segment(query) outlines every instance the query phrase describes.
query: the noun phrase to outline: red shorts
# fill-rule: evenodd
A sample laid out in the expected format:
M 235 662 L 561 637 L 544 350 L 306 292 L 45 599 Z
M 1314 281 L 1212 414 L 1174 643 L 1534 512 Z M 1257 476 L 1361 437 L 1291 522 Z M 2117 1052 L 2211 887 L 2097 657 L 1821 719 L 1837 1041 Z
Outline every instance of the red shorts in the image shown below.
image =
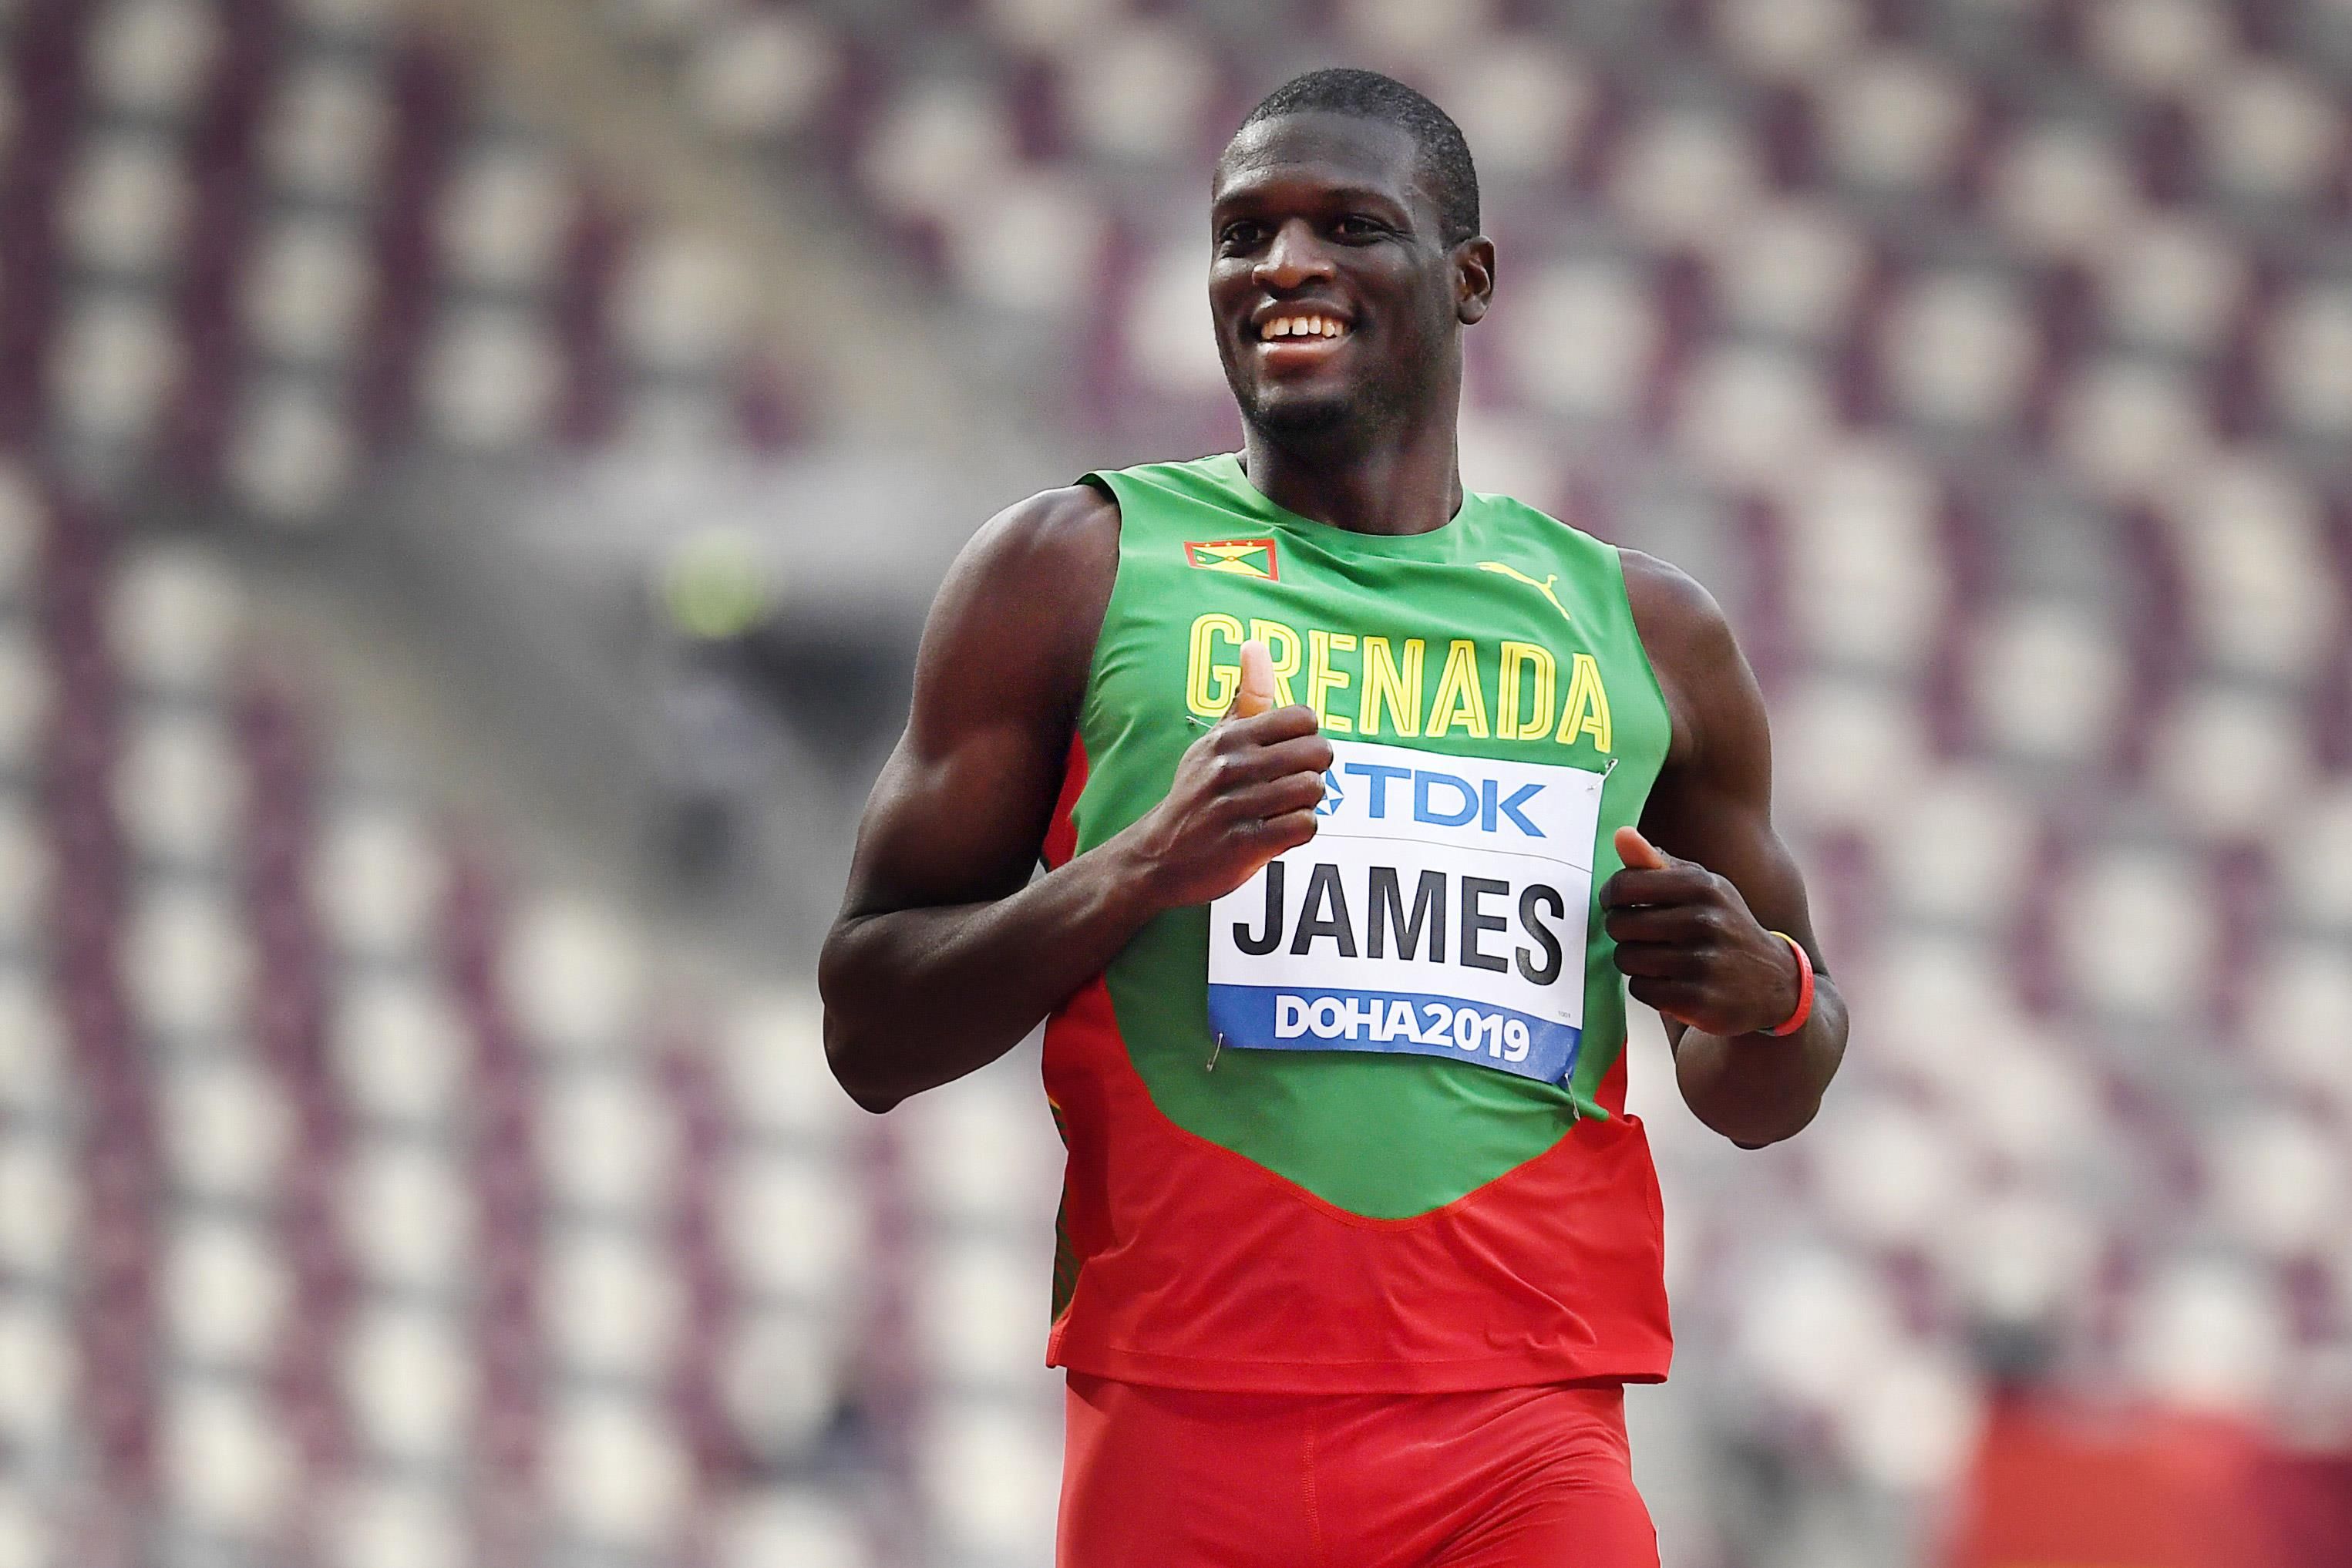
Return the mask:
M 1057 1543 L 1058 1568 L 1658 1568 L 1656 1533 L 1631 1478 L 1622 1386 L 1551 1385 L 1429 1395 L 1307 1395 L 1188 1393 L 1071 1374 L 1067 1381 L 1066 1458 Z

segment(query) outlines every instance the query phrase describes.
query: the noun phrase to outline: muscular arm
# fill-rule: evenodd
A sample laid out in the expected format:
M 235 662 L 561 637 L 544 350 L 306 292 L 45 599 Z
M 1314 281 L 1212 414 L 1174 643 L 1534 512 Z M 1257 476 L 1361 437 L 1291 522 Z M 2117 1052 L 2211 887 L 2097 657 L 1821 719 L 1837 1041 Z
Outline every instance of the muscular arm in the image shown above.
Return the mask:
M 1701 1121 L 1746 1147 L 1791 1137 L 1812 1119 L 1843 1057 L 1848 1029 L 1845 1005 L 1822 962 L 1801 874 L 1770 821 L 1770 740 L 1761 694 L 1717 605 L 1688 576 L 1647 556 L 1624 552 L 1626 581 L 1636 623 L 1673 714 L 1674 736 L 1668 759 L 1643 815 L 1643 834 L 1667 856 L 1664 869 L 1622 871 L 1602 894 L 1632 994 L 1665 1015 L 1679 1089 Z M 1760 1034 L 1789 1016 L 1796 1000 L 1797 964 L 1774 931 L 1784 931 L 1802 944 L 1816 966 L 1817 994 L 1809 1023 L 1793 1036 Z
M 1038 496 L 992 520 L 957 560 L 933 607 L 919 650 L 910 721 L 875 785 L 860 829 L 845 902 L 819 959 L 827 1058 L 837 1079 L 860 1105 L 876 1111 L 992 1062 L 1111 961 L 1145 923 L 1165 909 L 1212 899 L 1242 881 L 1267 858 L 1309 837 L 1329 754 L 1310 710 L 1297 706 L 1226 720 L 1188 748 L 1168 797 L 1129 829 L 1033 881 L 1117 568 L 1118 517 L 1114 503 L 1095 489 L 1079 486 Z

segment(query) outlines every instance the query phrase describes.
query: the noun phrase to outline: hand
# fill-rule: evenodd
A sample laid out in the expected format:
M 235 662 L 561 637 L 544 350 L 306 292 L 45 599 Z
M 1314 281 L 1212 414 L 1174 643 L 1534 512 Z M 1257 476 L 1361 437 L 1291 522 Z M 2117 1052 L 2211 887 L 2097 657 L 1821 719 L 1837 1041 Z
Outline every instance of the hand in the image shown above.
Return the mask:
M 1274 681 L 1269 649 L 1255 638 L 1242 646 L 1240 684 L 1224 719 L 1192 744 L 1180 761 L 1168 796 L 1128 831 L 1130 852 L 1163 909 L 1206 903 L 1240 886 L 1275 857 L 1312 838 L 1333 752 L 1313 710 L 1299 704 L 1274 709 Z
M 1696 863 L 1665 855 L 1629 826 L 1617 830 L 1613 840 L 1625 867 L 1604 884 L 1600 895 L 1606 930 L 1617 944 L 1614 962 L 1629 978 L 1629 994 L 1668 1017 L 1710 1035 L 1729 1037 L 1780 1026 L 1796 1008 L 1801 981 L 1797 963 L 1786 942 L 1757 922 L 1741 894 L 1727 879 Z

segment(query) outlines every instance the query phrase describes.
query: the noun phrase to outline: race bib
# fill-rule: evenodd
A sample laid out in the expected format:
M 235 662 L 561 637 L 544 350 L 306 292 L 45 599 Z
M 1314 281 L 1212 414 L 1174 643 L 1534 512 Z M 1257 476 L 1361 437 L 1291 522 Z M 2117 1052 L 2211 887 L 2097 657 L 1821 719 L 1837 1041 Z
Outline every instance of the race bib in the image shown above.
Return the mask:
M 1580 1046 L 1592 858 L 1603 773 L 1563 766 L 1446 756 L 1394 746 L 1336 740 L 1316 837 L 1211 905 L 1207 1016 L 1222 1048 L 1344 1050 L 1439 1056 L 1554 1083 L 1572 1070 Z

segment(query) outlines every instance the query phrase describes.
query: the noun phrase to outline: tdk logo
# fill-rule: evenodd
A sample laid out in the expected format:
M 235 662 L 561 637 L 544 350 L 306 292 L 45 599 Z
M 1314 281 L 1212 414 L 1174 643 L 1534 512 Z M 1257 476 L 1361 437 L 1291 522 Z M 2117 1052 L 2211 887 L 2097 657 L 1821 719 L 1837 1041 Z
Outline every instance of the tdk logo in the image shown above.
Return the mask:
M 1325 795 L 1314 813 L 1318 816 L 1328 816 L 1336 814 L 1344 803 L 1346 796 L 1335 775 L 1337 769 L 1324 773 Z
M 1457 828 L 1475 822 L 1482 832 L 1496 833 L 1507 820 L 1527 837 L 1547 837 L 1525 810 L 1547 786 L 1541 784 L 1526 784 L 1504 795 L 1498 781 L 1490 777 L 1473 781 L 1451 773 L 1349 760 L 1326 774 L 1326 795 L 1318 816 L 1335 815 L 1347 798 L 1334 774 L 1343 772 L 1364 781 L 1365 816 L 1372 820 L 1387 820 L 1391 808 L 1419 823 Z

